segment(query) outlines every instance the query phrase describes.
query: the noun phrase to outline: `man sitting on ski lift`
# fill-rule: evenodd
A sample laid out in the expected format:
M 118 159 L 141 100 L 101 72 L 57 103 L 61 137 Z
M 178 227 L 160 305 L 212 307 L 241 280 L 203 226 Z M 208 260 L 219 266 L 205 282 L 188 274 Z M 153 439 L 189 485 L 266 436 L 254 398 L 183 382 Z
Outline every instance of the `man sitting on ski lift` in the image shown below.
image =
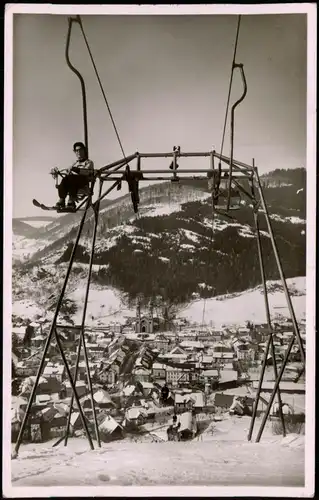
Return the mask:
M 88 187 L 94 173 L 94 165 L 92 161 L 88 159 L 87 149 L 82 142 L 76 142 L 73 147 L 73 150 L 77 158 L 77 160 L 67 172 L 58 186 L 59 201 L 55 204 L 57 208 L 62 209 L 65 207 L 65 200 L 68 195 L 69 197 L 67 208 L 74 210 L 76 206 L 78 191 Z

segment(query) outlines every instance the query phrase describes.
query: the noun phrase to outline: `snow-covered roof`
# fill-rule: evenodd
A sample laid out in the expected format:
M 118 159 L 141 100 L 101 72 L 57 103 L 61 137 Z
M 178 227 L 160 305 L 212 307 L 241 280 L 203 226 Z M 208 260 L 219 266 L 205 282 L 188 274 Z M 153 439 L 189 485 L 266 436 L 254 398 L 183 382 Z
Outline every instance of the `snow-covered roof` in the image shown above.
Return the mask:
M 218 375 L 218 370 L 212 369 L 208 370 L 204 370 L 202 371 L 202 375 L 206 377 L 217 377 Z
M 193 424 L 193 420 L 192 413 L 190 412 L 186 412 L 179 415 L 178 421 L 179 421 L 181 425 L 179 429 L 180 433 L 181 432 L 185 430 L 192 430 Z
M 134 371 L 135 374 L 139 375 L 143 374 L 148 375 L 150 374 L 150 370 L 142 367 L 137 367 Z
M 64 371 L 64 365 L 60 365 L 50 366 L 47 365 L 44 369 L 43 373 L 44 377 L 46 375 L 62 375 Z
M 234 353 L 232 352 L 214 352 L 213 356 L 214 358 L 227 359 L 233 359 L 234 355 Z
M 76 387 L 81 387 L 86 386 L 86 382 L 81 380 L 78 380 L 76 383 Z M 71 386 L 70 382 L 68 380 L 66 381 L 65 382 L 65 386 L 68 388 L 72 387 Z
M 175 346 L 170 352 L 166 353 L 166 356 L 176 354 L 183 355 L 181 354 L 187 355 L 187 353 L 183 348 L 178 345 L 179 346 Z
M 213 356 L 205 355 L 201 358 L 198 359 L 201 359 L 203 363 L 212 363 L 213 361 Z
M 205 404 L 204 394 L 201 392 L 194 392 L 190 394 L 190 398 L 194 401 L 194 407 L 203 407 Z
M 180 404 L 189 403 L 187 402 L 192 401 L 193 403 L 193 400 L 191 400 L 190 394 L 183 394 L 175 393 L 174 398 L 175 404 Z
M 188 359 L 188 355 L 184 354 L 169 354 L 169 353 L 164 356 L 167 358 L 174 359 L 178 359 L 186 361 Z
M 227 362 L 229 363 L 225 363 L 222 365 L 222 369 L 225 370 L 233 370 L 233 363 L 231 363 Z
M 51 399 L 50 395 L 46 394 L 40 394 L 36 396 L 38 402 L 41 403 L 47 402 Z
M 219 381 L 220 383 L 224 383 L 233 381 L 237 380 L 238 376 L 238 375 L 237 371 L 231 370 L 222 370 L 220 373 L 220 377 Z
M 147 411 L 142 407 L 130 407 L 126 412 L 126 417 L 128 420 L 132 420 L 136 419 L 140 416 L 147 416 Z
M 161 370 L 159 369 L 166 370 L 166 365 L 164 364 L 155 362 L 154 364 L 153 362 L 152 368 L 154 369 Z
M 124 395 L 125 396 L 129 396 L 133 394 L 135 390 L 135 385 L 129 385 L 125 387 L 122 390 L 122 391 Z
M 11 408 L 14 408 L 19 407 L 25 405 L 27 405 L 28 401 L 27 399 L 20 396 L 12 396 L 11 399 Z
M 98 403 L 106 404 L 108 403 L 112 405 L 114 405 L 114 404 L 109 395 L 105 390 L 101 389 L 94 393 L 94 400 Z
M 181 345 L 182 349 L 184 346 L 185 348 L 188 347 L 202 349 L 204 349 L 204 345 L 202 342 L 193 340 L 185 340 L 183 341 L 182 341 L 180 345 Z
M 154 384 L 151 382 L 141 381 L 140 384 L 142 385 L 143 389 L 152 389 L 154 388 Z
M 190 371 L 189 369 L 181 368 L 182 367 L 177 367 L 167 366 L 166 369 L 166 371 L 170 372 L 171 371 L 184 372 L 182 373 Z

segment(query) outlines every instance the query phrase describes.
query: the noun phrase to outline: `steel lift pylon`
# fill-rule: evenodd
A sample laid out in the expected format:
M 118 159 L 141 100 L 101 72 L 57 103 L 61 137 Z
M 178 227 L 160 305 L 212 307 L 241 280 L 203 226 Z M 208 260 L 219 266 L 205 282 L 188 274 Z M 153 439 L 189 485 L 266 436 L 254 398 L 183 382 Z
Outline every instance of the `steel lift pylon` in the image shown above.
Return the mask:
M 162 181 L 181 182 L 185 179 L 206 181 L 212 196 L 212 212 L 226 215 L 230 211 L 240 210 L 242 197 L 249 201 L 253 216 L 264 296 L 266 315 L 269 334 L 248 436 L 251 441 L 269 350 L 272 352 L 275 383 L 256 440 L 260 440 L 276 395 L 278 402 L 283 432 L 285 436 L 285 429 L 280 390 L 280 383 L 293 345 L 297 341 L 303 366 L 301 373 L 305 371 L 305 353 L 293 307 L 282 266 L 258 171 L 253 160 L 251 165 L 233 159 L 234 125 L 234 110 L 246 95 L 247 88 L 243 65 L 234 63 L 232 70 L 239 68 L 243 83 L 243 94 L 231 108 L 231 153 L 230 158 L 214 150 L 206 152 L 182 152 L 180 147 L 174 147 L 173 151 L 165 153 L 135 153 L 107 165 L 95 171 L 90 193 L 78 205 L 77 210 L 84 210 L 81 218 L 61 291 L 44 348 L 42 357 L 14 449 L 13 457 L 17 457 L 31 411 L 39 381 L 44 368 L 45 359 L 53 339 L 55 339 L 72 389 L 72 393 L 65 435 L 55 445 L 64 439 L 64 445 L 67 445 L 74 400 L 91 449 L 94 449 L 92 436 L 76 390 L 76 384 L 81 353 L 83 349 L 87 375 L 88 388 L 91 402 L 95 436 L 98 446 L 101 445 L 85 338 L 85 325 L 89 292 L 101 201 L 115 188 L 120 189 L 123 182 L 127 183 L 131 196 L 134 212 L 138 214 L 139 196 L 139 183 L 145 181 Z M 259 227 L 261 216 L 265 217 L 269 236 L 293 325 L 293 334 L 286 351 L 283 363 L 279 371 L 276 364 L 275 349 L 264 266 L 262 240 Z M 81 324 L 74 327 L 58 324 L 58 318 L 85 222 L 91 208 L 94 215 L 94 226 L 91 244 L 91 250 Z M 85 37 L 81 20 L 78 16 L 68 18 L 69 25 L 66 48 L 66 60 L 68 65 L 80 80 L 82 95 L 84 131 L 84 140 L 88 151 L 87 110 L 85 84 L 80 72 L 70 63 L 69 48 L 72 24 L 78 22 Z M 74 376 L 72 374 L 63 347 L 59 333 L 60 329 L 76 328 L 79 332 L 79 336 Z M 210 166 L 205 169 L 181 169 L 178 162 L 184 158 L 207 158 Z M 142 161 L 153 158 L 172 159 L 168 168 L 160 169 L 142 169 Z M 97 198 L 93 203 L 93 191 L 96 181 L 100 181 Z M 111 186 L 103 192 L 104 182 L 112 182 Z M 130 169 L 130 163 L 136 161 L 136 169 Z
M 100 442 L 85 339 L 85 321 L 98 223 L 100 203 L 112 190 L 124 181 L 129 182 L 133 180 L 137 183 L 148 180 L 159 181 L 166 180 L 174 182 L 181 182 L 185 179 L 192 179 L 209 181 L 216 172 L 213 161 L 217 158 L 222 165 L 221 172 L 229 175 L 230 158 L 220 155 L 214 151 L 206 152 L 184 152 L 175 151 L 166 153 L 135 153 L 124 160 L 120 160 L 106 166 L 99 170 L 98 175 L 100 181 L 98 199 L 93 204 L 91 194 L 85 201 L 85 209 L 81 219 L 64 281 L 38 371 L 14 451 L 18 453 L 26 423 L 30 413 L 36 390 L 44 366 L 45 360 L 51 341 L 55 337 L 73 393 L 71 401 L 65 438 L 65 445 L 67 443 L 71 416 L 74 400 L 76 404 L 91 448 L 93 449 L 93 443 L 83 411 L 75 388 L 81 351 L 83 349 L 95 428 L 95 434 L 99 447 Z M 252 209 L 263 288 L 267 322 L 269 331 L 269 335 L 263 361 L 261 374 L 249 432 L 248 439 L 251 440 L 267 360 L 270 348 L 272 353 L 275 382 L 274 387 L 257 436 L 259 442 L 276 395 L 277 396 L 284 435 L 285 429 L 280 392 L 280 383 L 294 342 L 298 343 L 304 370 L 305 366 L 305 353 L 293 307 L 282 266 L 257 167 L 233 160 L 231 182 L 236 188 L 236 193 L 248 199 Z M 80 332 L 74 377 L 72 377 L 58 332 L 59 328 L 69 329 L 71 326 L 58 324 L 57 320 L 61 307 L 77 249 L 89 208 L 93 208 L 94 216 L 94 228 L 92 238 L 90 259 L 82 320 L 81 325 L 76 327 Z M 277 369 L 274 343 L 263 258 L 262 243 L 259 226 L 261 216 L 265 217 L 272 248 L 292 321 L 294 332 L 289 344 L 280 370 Z M 193 170 L 180 169 L 176 161 L 185 157 L 190 158 L 207 157 L 210 162 L 210 168 Z M 173 158 L 173 169 L 150 170 L 143 170 L 141 164 L 143 159 L 150 158 Z M 112 186 L 102 194 L 103 182 L 112 182 Z M 128 169 L 128 165 L 135 159 L 138 165 L 135 170 Z M 134 206 L 139 204 L 135 198 L 136 190 L 131 191 Z M 251 187 L 250 192 L 240 184 L 245 182 Z M 222 213 L 219 205 L 215 205 L 215 212 Z M 236 200 L 236 209 L 241 210 Z M 230 177 L 226 177 L 228 185 Z

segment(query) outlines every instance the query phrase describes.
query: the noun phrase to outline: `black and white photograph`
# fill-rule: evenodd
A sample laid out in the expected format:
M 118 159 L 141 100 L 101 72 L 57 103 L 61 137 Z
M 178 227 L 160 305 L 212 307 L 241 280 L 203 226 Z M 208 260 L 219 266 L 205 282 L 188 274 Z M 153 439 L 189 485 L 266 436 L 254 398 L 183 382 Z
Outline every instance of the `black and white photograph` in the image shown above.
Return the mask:
M 5 497 L 90 496 L 310 496 L 314 495 L 316 200 L 316 3 L 263 5 L 140 5 L 116 6 L 7 4 L 5 12 L 4 199 L 3 480 Z

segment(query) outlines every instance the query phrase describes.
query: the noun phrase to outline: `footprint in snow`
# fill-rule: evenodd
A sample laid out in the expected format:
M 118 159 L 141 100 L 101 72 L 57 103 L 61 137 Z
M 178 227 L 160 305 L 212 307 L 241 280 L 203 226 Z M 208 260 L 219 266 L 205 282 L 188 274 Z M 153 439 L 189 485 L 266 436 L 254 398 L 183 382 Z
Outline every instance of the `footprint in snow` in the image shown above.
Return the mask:
M 109 475 L 105 474 L 99 474 L 98 477 L 99 480 L 105 482 L 109 482 L 111 479 Z

